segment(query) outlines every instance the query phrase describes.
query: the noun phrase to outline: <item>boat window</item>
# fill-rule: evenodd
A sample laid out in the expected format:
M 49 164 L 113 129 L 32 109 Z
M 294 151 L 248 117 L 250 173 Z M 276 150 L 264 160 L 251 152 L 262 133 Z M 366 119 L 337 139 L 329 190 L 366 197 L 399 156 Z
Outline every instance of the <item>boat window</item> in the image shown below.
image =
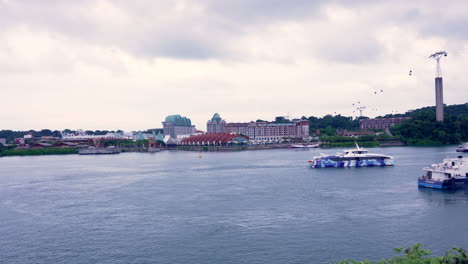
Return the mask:
M 455 166 L 455 162 L 452 162 L 452 166 Z

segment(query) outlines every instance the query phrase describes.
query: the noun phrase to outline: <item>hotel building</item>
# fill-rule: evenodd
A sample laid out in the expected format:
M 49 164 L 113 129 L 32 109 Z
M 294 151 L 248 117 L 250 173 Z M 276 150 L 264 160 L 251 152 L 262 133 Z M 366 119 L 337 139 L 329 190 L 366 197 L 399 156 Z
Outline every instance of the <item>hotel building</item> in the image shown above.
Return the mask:
M 169 115 L 171 116 L 167 116 L 164 122 L 162 122 L 163 126 L 164 136 L 170 136 L 171 138 L 175 138 L 180 135 L 191 135 L 195 134 L 195 126 L 191 124 L 191 120 L 189 118 L 183 117 L 179 115 Z
M 364 119 L 360 120 L 360 128 L 361 130 L 372 129 L 385 129 L 401 123 L 405 120 L 410 119 L 410 117 L 399 117 L 397 118 L 384 118 L 368 119 Z
M 225 128 L 225 132 L 229 133 L 242 134 L 248 136 L 251 141 L 282 141 L 287 138 L 296 139 L 308 139 L 309 135 L 309 120 L 293 120 L 286 123 L 261 122 L 239 123 L 230 123 L 226 124 Z
M 207 123 L 207 133 L 224 133 L 225 131 L 226 121 L 222 120 L 219 114 L 217 113 L 215 113 L 212 118 Z

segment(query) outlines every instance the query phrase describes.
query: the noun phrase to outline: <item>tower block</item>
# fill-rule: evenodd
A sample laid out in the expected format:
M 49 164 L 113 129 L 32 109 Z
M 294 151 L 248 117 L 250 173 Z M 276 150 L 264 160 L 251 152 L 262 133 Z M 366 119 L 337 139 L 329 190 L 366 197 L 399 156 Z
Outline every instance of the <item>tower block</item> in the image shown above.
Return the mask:
M 436 77 L 435 80 L 435 86 L 436 106 L 436 121 L 444 121 L 444 117 L 443 100 L 443 81 L 442 77 Z
M 443 83 L 442 74 L 440 66 L 440 59 L 447 56 L 447 53 L 444 51 L 439 51 L 429 56 L 429 58 L 434 58 L 436 61 L 436 72 L 435 85 L 436 107 L 436 121 L 444 122 L 443 97 Z

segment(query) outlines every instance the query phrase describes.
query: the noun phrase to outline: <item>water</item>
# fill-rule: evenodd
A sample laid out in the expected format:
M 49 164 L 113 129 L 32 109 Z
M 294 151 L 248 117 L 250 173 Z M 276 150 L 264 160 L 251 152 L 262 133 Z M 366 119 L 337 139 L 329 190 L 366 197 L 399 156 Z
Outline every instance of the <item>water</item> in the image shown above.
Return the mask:
M 407 147 L 375 148 L 370 151 L 395 156 L 395 167 L 308 169 L 305 162 L 314 154 L 336 152 L 340 149 L 306 151 L 293 149 L 218 153 L 203 153 L 202 159 L 194 152 L 167 151 L 153 154 L 139 153 L 126 153 L 108 156 L 53 156 L 0 158 L 0 263 L 270 263 L 328 263 L 347 258 L 377 260 L 394 256 L 392 248 L 421 243 L 438 255 L 455 246 L 468 247 L 468 191 L 446 192 L 428 189 L 417 189 L 417 178 L 421 173 L 421 168 L 449 156 L 456 156 L 454 146 L 417 148 Z

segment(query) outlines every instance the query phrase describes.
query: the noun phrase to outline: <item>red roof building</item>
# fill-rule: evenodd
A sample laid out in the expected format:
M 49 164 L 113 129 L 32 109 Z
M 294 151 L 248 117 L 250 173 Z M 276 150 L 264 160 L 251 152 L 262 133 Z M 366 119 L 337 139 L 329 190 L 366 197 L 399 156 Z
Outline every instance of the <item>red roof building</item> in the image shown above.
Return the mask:
M 226 133 L 209 133 L 207 134 L 191 136 L 182 140 L 180 144 L 183 145 L 226 145 L 244 143 L 248 142 L 248 137 L 245 136 Z

